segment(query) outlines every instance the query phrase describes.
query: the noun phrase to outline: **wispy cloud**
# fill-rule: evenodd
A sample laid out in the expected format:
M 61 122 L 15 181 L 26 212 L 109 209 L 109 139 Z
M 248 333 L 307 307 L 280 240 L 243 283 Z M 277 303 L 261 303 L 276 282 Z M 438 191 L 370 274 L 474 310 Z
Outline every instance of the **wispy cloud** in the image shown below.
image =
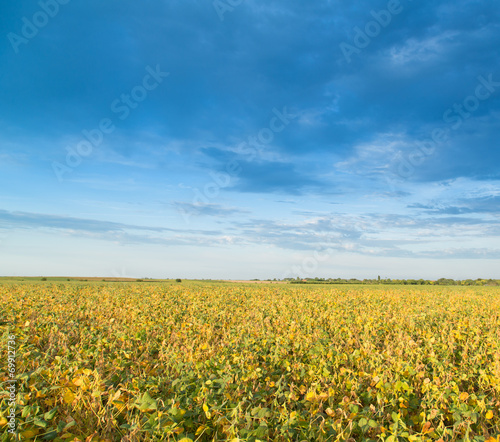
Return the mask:
M 213 235 L 220 232 L 197 230 L 184 230 L 165 227 L 145 226 L 113 222 L 102 220 L 78 218 L 66 216 L 44 214 L 23 212 L 12 212 L 4 210 L 0 210 L 0 227 L 7 229 L 36 229 L 41 228 L 63 230 L 77 234 L 81 233 L 94 234 L 99 234 L 122 233 L 128 231 L 170 232 L 175 233 L 201 234 Z
M 191 215 L 205 216 L 224 217 L 235 215 L 247 214 L 251 212 L 246 210 L 230 207 L 224 207 L 218 204 L 203 203 L 201 202 L 197 203 L 175 202 L 171 204 L 181 213 Z
M 453 215 L 466 214 L 500 214 L 500 196 L 487 196 L 489 197 L 469 198 L 462 198 L 457 200 L 455 205 L 448 203 L 443 203 L 421 204 L 417 203 L 408 206 L 411 208 L 424 209 L 427 213 L 438 214 L 449 214 Z

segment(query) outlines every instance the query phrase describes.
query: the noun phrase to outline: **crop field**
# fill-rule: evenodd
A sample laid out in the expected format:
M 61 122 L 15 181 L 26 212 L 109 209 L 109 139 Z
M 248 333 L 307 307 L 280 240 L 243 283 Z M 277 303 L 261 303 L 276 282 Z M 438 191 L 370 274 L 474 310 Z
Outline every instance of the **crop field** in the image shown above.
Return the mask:
M 20 440 L 33 441 L 370 441 L 500 441 L 500 287 L 327 286 L 323 285 L 160 283 L 85 282 L 18 282 L 0 284 L 1 365 L 0 441 L 16 440 L 8 431 L 11 394 L 15 389 L 15 424 Z

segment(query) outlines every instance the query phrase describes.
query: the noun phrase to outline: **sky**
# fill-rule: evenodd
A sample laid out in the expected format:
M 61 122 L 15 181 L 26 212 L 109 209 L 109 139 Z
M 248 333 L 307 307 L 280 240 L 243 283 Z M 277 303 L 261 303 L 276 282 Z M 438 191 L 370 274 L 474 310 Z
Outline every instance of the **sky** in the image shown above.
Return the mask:
M 500 3 L 492 0 L 358 0 L 181 0 L 109 1 L 45 0 L 0 3 L 0 275 L 258 279 L 291 277 L 402 278 L 500 278 Z

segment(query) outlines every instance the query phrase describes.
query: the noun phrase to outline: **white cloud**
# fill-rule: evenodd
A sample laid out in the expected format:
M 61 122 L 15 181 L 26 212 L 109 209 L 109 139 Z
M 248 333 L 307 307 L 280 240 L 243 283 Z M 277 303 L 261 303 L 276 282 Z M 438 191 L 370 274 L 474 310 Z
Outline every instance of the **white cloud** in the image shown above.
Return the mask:
M 456 38 L 460 33 L 452 31 L 448 31 L 438 35 L 419 40 L 414 38 L 410 38 L 400 45 L 394 46 L 389 49 L 389 59 L 395 67 L 401 67 L 410 63 L 413 65 L 431 62 L 440 61 L 450 50 L 451 46 L 458 44 Z

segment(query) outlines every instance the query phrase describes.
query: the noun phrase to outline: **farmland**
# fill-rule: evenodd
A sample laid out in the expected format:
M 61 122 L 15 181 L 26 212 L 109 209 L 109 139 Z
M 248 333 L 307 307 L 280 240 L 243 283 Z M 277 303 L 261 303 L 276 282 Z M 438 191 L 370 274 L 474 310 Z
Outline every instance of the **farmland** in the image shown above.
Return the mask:
M 7 342 L 15 337 L 16 423 L 21 440 L 90 441 L 392 441 L 498 441 L 500 433 L 500 287 L 473 287 L 343 286 L 225 283 L 47 282 L 5 282 L 0 285 L 0 329 L 2 333 L 2 366 L 7 367 Z M 0 423 L 4 440 L 14 440 L 7 431 L 9 397 L 7 372 L 3 369 Z

